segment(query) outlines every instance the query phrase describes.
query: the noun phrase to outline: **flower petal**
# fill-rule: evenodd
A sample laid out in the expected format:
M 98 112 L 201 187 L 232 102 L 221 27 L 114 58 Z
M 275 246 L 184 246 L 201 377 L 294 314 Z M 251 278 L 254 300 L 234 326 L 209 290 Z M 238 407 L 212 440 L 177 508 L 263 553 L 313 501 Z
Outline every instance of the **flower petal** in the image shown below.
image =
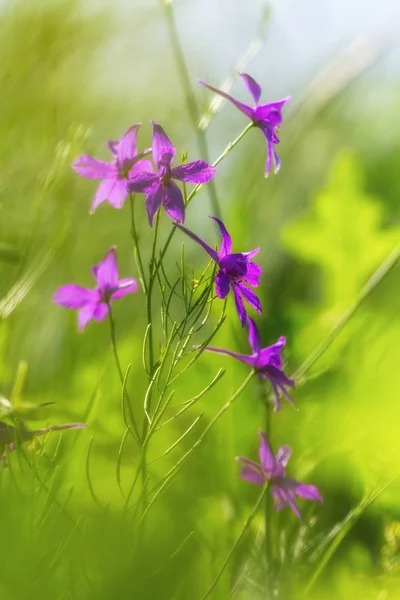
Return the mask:
M 254 367 L 255 358 L 251 356 L 238 353 L 220 348 L 211 346 L 206 346 L 204 350 L 216 353 L 226 355 L 234 358 L 244 363 Z
M 323 500 L 318 490 L 315 486 L 299 482 L 295 480 L 291 480 L 291 487 L 296 494 L 300 497 L 306 499 L 312 500 L 323 504 Z
M 143 160 L 139 160 L 134 163 L 130 170 L 128 175 L 129 179 L 133 177 L 138 173 L 154 174 L 153 167 L 153 166 L 150 160 L 145 159 Z M 142 155 L 144 155 L 143 152 Z
M 108 251 L 106 255 L 102 261 L 96 265 L 92 266 L 92 273 L 96 280 L 99 287 L 102 288 L 118 288 L 118 271 L 116 259 L 116 246 L 112 246 Z
M 259 433 L 260 440 L 259 455 L 262 466 L 266 477 L 270 478 L 274 474 L 275 466 L 275 458 L 267 436 L 260 430 Z
M 286 490 L 287 498 L 290 507 L 296 515 L 300 518 L 302 518 L 301 512 L 300 511 L 296 503 L 296 500 L 293 492 L 290 488 Z
M 93 214 L 98 206 L 102 203 L 108 200 L 114 185 L 116 179 L 106 179 L 102 181 L 98 187 L 92 203 L 90 209 L 90 214 Z
M 215 167 L 208 165 L 208 163 L 202 160 L 198 160 L 193 162 L 173 168 L 171 175 L 174 178 L 184 182 L 188 182 L 198 184 L 206 183 L 213 177 L 216 171 Z
M 122 137 L 118 143 L 117 150 L 117 159 L 120 165 L 122 166 L 128 162 L 133 161 L 137 153 L 136 141 L 138 129 L 141 127 L 141 123 L 132 125 L 128 130 Z
M 279 448 L 276 455 L 276 462 L 284 469 L 285 469 L 290 458 L 292 453 L 292 450 L 290 446 L 286 445 L 283 445 L 279 447 Z
M 216 288 L 216 294 L 218 298 L 223 299 L 228 295 L 230 287 L 229 282 L 229 278 L 226 274 L 224 269 L 217 272 L 215 280 Z
M 260 86 L 250 75 L 243 73 L 239 73 L 248 89 L 253 97 L 254 103 L 257 107 L 261 94 L 261 90 L 262 91 Z
M 178 223 L 173 223 L 176 227 L 185 233 L 200 245 L 203 247 L 203 248 L 218 265 L 219 263 L 219 256 L 217 252 L 213 249 L 205 242 L 198 236 L 190 230 L 184 226 Z
M 109 306 L 104 302 L 99 302 L 96 306 L 96 307 L 93 313 L 93 318 L 99 322 L 103 321 L 107 316 L 109 312 Z
M 281 109 L 291 98 L 291 96 L 287 96 L 281 100 L 263 105 L 257 107 L 256 112 L 256 120 L 264 120 L 274 126 L 279 126 L 282 121 Z
M 262 269 L 260 266 L 253 262 L 249 262 L 247 266 L 247 272 L 244 278 L 244 280 L 248 283 L 253 287 L 258 287 L 259 283 L 259 278 L 262 273 Z
M 234 297 L 236 310 L 240 320 L 242 327 L 246 327 L 245 326 L 247 322 L 247 315 L 243 302 L 240 291 L 236 285 L 233 285 L 232 288 L 234 293 Z
M 254 321 L 249 317 L 247 317 L 248 329 L 249 329 L 248 333 L 248 337 L 249 343 L 253 353 L 259 353 L 262 349 L 262 345 L 261 340 L 258 329 Z
M 239 473 L 239 477 L 244 480 L 257 485 L 261 485 L 265 483 L 265 479 L 259 469 L 255 464 L 254 466 L 250 464 L 245 464 L 241 469 Z M 241 457 L 237 457 L 236 460 L 241 461 Z
M 148 216 L 149 225 L 152 226 L 156 215 L 161 206 L 163 201 L 164 193 L 161 185 L 157 183 L 151 187 L 151 188 L 148 192 L 145 199 L 146 208 Z
M 155 173 L 142 171 L 143 172 L 137 172 L 131 177 L 129 179 L 127 188 L 129 193 L 149 193 L 153 186 L 159 182 L 159 175 Z M 146 161 L 140 161 L 143 162 L 148 162 Z M 136 166 L 135 164 L 133 168 Z
M 164 192 L 163 203 L 164 208 L 168 214 L 173 220 L 183 223 L 185 219 L 185 209 L 183 197 L 182 193 L 178 186 L 174 182 L 170 181 L 169 185 L 164 185 L 163 188 Z
M 262 309 L 260 301 L 253 291 L 246 286 L 245 284 L 241 283 L 240 283 L 236 285 L 239 289 L 244 298 L 248 303 L 251 306 L 260 314 L 262 313 Z
M 222 238 L 222 242 L 219 253 L 220 259 L 227 255 L 231 253 L 232 249 L 232 240 L 223 223 L 219 218 L 212 216 L 211 217 L 217 224 L 219 228 Z
M 72 309 L 82 308 L 86 304 L 96 301 L 98 297 L 96 291 L 87 289 L 74 284 L 67 284 L 58 289 L 53 296 L 53 301 L 61 306 Z
M 118 299 L 123 297 L 127 294 L 137 292 L 138 288 L 138 285 L 135 279 L 129 278 L 125 278 L 118 281 L 118 290 L 111 295 L 111 299 Z
M 200 80 L 199 83 L 213 92 L 223 97 L 231 102 L 242 112 L 251 119 L 254 120 L 255 111 L 253 108 L 238 101 L 230 95 L 225 92 L 214 87 Z
M 90 209 L 90 214 L 93 214 L 98 206 L 105 201 L 108 201 L 113 207 L 118 209 L 122 208 L 128 195 L 127 184 L 127 179 L 116 179 L 107 179 L 100 183 Z
M 286 342 L 286 338 L 283 336 L 278 339 L 278 341 L 274 344 L 261 350 L 259 357 L 258 364 L 258 368 L 262 368 L 268 365 L 271 365 L 278 369 L 280 369 L 282 365 L 282 359 L 280 353 Z
M 87 304 L 81 308 L 78 314 L 78 329 L 81 333 L 85 329 L 86 325 L 94 318 L 94 313 L 97 307 L 97 303 L 91 303 Z
M 274 508 L 277 512 L 278 511 L 282 510 L 288 503 L 287 496 L 285 490 L 276 485 L 272 485 L 274 486 L 271 486 L 271 493 L 274 500 Z
M 153 159 L 158 168 L 161 162 L 170 165 L 175 155 L 176 151 L 166 134 L 162 127 L 158 123 L 151 121 L 153 128 L 153 141 L 152 145 Z
M 116 171 L 114 166 L 103 161 L 96 160 L 89 155 L 85 154 L 74 161 L 71 166 L 73 170 L 82 176 L 89 179 L 104 179 L 111 178 L 115 175 Z

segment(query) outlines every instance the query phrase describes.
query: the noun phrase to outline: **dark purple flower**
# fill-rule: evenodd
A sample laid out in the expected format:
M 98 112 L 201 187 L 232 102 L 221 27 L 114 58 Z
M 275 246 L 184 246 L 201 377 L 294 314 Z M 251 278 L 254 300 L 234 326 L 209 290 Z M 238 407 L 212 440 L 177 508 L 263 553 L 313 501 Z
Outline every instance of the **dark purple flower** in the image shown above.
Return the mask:
M 249 343 L 252 350 L 252 355 L 246 355 L 211 346 L 207 346 L 205 349 L 212 352 L 228 355 L 249 365 L 255 370 L 260 378 L 269 380 L 272 386 L 274 395 L 274 410 L 277 411 L 281 410 L 280 394 L 284 395 L 289 402 L 293 405 L 295 404 L 285 387 L 294 388 L 294 381 L 285 375 L 281 369 L 282 365 L 282 360 L 280 353 L 286 342 L 286 337 L 280 337 L 276 343 L 266 348 L 262 348 L 261 340 L 256 325 L 252 319 L 247 317 L 249 329 Z
M 219 252 L 211 248 L 208 244 L 187 228 L 177 223 L 175 225 L 203 247 L 220 268 L 216 275 L 216 295 L 222 299 L 228 295 L 230 288 L 233 290 L 235 301 L 236 309 L 243 327 L 246 325 L 247 315 L 243 302 L 243 299 L 259 313 L 262 312 L 260 301 L 253 291 L 248 288 L 245 284 L 246 283 L 254 287 L 258 287 L 258 279 L 262 272 L 262 268 L 255 263 L 249 260 L 258 253 L 259 248 L 247 253 L 232 253 L 232 241 L 230 236 L 221 220 L 216 217 L 209 217 L 216 221 L 219 227 L 222 238 L 222 243 Z
M 152 121 L 153 131 L 153 139 L 152 150 L 153 158 L 159 173 L 137 173 L 130 178 L 128 186 L 129 192 L 140 193 L 146 193 L 145 203 L 148 215 L 149 225 L 153 224 L 155 217 L 162 204 L 171 218 L 183 224 L 185 217 L 185 207 L 182 192 L 173 180 L 201 184 L 208 182 L 215 173 L 215 167 L 208 165 L 205 161 L 199 160 L 173 168 L 171 166 L 176 150 L 160 125 Z
M 103 179 L 98 188 L 91 206 L 90 213 L 93 214 L 96 208 L 102 203 L 107 200 L 115 208 L 122 208 L 128 195 L 127 186 L 128 179 L 134 174 L 140 172 L 152 172 L 153 168 L 152 163 L 148 160 L 141 160 L 144 156 L 150 153 L 150 149 L 140 153 L 137 152 L 136 141 L 137 133 L 141 123 L 132 126 L 122 137 L 119 141 L 108 141 L 107 146 L 114 158 L 111 164 L 93 158 L 85 153 L 72 163 L 72 168 L 78 173 L 84 177 L 90 179 Z
M 288 504 L 296 515 L 301 518 L 301 514 L 297 506 L 295 498 L 295 494 L 300 497 L 322 503 L 323 501 L 318 490 L 315 486 L 299 482 L 292 478 L 286 476 L 286 466 L 291 456 L 292 451 L 290 447 L 286 445 L 281 446 L 275 457 L 266 435 L 261 431 L 259 431 L 260 441 L 259 455 L 260 459 L 260 464 L 245 457 L 236 457 L 236 460 L 244 463 L 239 475 L 244 480 L 257 485 L 262 485 L 268 482 L 271 488 L 271 493 L 275 502 L 275 510 L 279 511 Z
M 267 144 L 267 157 L 265 173 L 266 178 L 269 174 L 271 169 L 272 161 L 274 162 L 274 172 L 277 173 L 280 167 L 280 160 L 274 148 L 274 144 L 278 144 L 279 140 L 277 136 L 277 131 L 282 121 L 281 109 L 290 99 L 290 95 L 278 101 L 263 105 L 258 104 L 261 94 L 261 88 L 253 78 L 247 74 L 243 73 L 238 73 L 243 79 L 254 100 L 253 108 L 238 101 L 230 95 L 200 80 L 199 83 L 207 88 L 232 102 L 237 108 L 251 119 L 256 127 L 260 128 L 264 134 Z
M 138 287 L 136 282 L 133 278 L 128 278 L 119 280 L 116 258 L 116 246 L 109 249 L 103 261 L 91 268 L 97 283 L 95 290 L 84 288 L 74 284 L 68 284 L 61 287 L 53 296 L 53 301 L 62 306 L 72 309 L 79 309 L 78 320 L 78 327 L 81 332 L 91 320 L 103 321 L 107 317 L 111 301 L 122 297 L 129 293 L 137 292 Z

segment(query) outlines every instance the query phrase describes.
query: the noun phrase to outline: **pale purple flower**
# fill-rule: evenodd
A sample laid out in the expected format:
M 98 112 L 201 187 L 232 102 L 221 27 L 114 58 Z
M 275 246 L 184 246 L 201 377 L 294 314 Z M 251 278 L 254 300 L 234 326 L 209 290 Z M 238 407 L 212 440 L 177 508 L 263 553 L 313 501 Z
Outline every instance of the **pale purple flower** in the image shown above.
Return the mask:
M 236 457 L 237 461 L 245 463 L 238 475 L 244 480 L 257 485 L 262 485 L 268 482 L 270 487 L 275 504 L 275 510 L 279 511 L 288 504 L 296 515 L 301 518 L 301 514 L 295 500 L 295 494 L 302 498 L 312 500 L 321 503 L 323 502 L 318 490 L 315 486 L 299 482 L 292 478 L 286 476 L 286 467 L 291 455 L 292 451 L 290 447 L 286 445 L 281 446 L 275 456 L 266 435 L 259 430 L 260 442 L 259 452 L 260 464 L 245 457 Z
M 279 140 L 277 136 L 277 131 L 282 121 L 281 109 L 290 99 L 290 95 L 278 101 L 262 105 L 258 104 L 261 94 L 261 88 L 253 78 L 247 74 L 243 73 L 239 73 L 253 98 L 254 103 L 253 107 L 243 104 L 225 92 L 214 87 L 202 81 L 198 82 L 215 93 L 225 98 L 231 102 L 242 112 L 252 120 L 255 126 L 263 131 L 267 144 L 267 158 L 265 172 L 265 178 L 269 175 L 273 161 L 274 165 L 274 172 L 277 173 L 280 167 L 280 160 L 274 148 L 274 144 L 278 144 Z
M 176 150 L 160 125 L 152 121 L 153 131 L 152 156 L 158 171 L 157 173 L 137 173 L 130 177 L 128 188 L 129 192 L 146 194 L 145 202 L 148 215 L 149 225 L 153 224 L 156 215 L 162 204 L 171 218 L 183 224 L 185 217 L 185 207 L 182 192 L 173 180 L 198 184 L 203 184 L 209 181 L 215 173 L 215 167 L 208 165 L 204 160 L 199 160 L 176 167 L 171 166 Z
M 112 246 L 108 251 L 103 261 L 92 267 L 92 272 L 97 284 L 94 290 L 84 288 L 74 284 L 68 284 L 61 287 L 53 296 L 53 301 L 67 308 L 79 310 L 78 319 L 78 327 L 81 332 L 91 320 L 103 321 L 107 316 L 109 312 L 109 308 L 112 300 L 121 298 L 127 294 L 136 292 L 138 288 L 136 281 L 131 278 L 119 279 L 116 257 L 116 247 Z
M 119 141 L 107 141 L 107 146 L 113 156 L 113 161 L 109 163 L 95 159 L 85 153 L 73 162 L 72 168 L 85 178 L 103 180 L 97 189 L 90 211 L 91 215 L 102 202 L 107 201 L 116 209 L 122 208 L 128 195 L 127 184 L 129 177 L 138 172 L 153 172 L 152 163 L 148 160 L 142 160 L 144 156 L 150 153 L 150 148 L 138 154 L 136 143 L 137 133 L 141 123 L 131 126 Z
M 174 224 L 182 231 L 203 247 L 220 268 L 216 275 L 216 294 L 218 298 L 224 299 L 228 294 L 230 289 L 232 289 L 235 301 L 236 309 L 243 327 L 246 325 L 247 315 L 243 302 L 243 299 L 259 313 L 261 314 L 262 310 L 260 301 L 253 291 L 247 287 L 246 283 L 256 288 L 259 284 L 258 279 L 262 272 L 261 267 L 255 263 L 249 260 L 258 253 L 259 248 L 246 253 L 232 253 L 232 241 L 230 236 L 221 220 L 213 216 L 209 218 L 213 218 L 217 223 L 222 237 L 222 242 L 219 252 L 216 251 L 194 233 L 185 227 L 177 223 Z
M 205 349 L 212 352 L 228 355 L 248 365 L 255 370 L 260 378 L 269 380 L 272 386 L 274 397 L 274 410 L 277 411 L 281 410 L 280 394 L 284 395 L 289 402 L 294 406 L 294 402 L 285 387 L 294 388 L 294 381 L 287 376 L 282 370 L 282 360 L 280 353 L 286 342 L 286 337 L 280 337 L 276 343 L 266 348 L 262 348 L 260 336 L 256 325 L 252 319 L 247 317 L 249 329 L 249 343 L 252 351 L 252 355 L 246 355 L 215 347 L 208 345 Z

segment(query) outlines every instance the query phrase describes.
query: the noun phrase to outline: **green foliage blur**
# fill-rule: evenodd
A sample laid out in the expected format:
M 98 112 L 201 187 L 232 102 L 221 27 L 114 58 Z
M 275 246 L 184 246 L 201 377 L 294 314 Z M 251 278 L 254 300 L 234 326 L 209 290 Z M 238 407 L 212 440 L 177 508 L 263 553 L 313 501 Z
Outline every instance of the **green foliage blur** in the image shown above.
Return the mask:
M 55 289 L 68 282 L 91 286 L 90 268 L 116 243 L 121 277 L 136 276 L 127 206 L 119 212 L 105 203 L 89 218 L 88 210 L 97 184 L 79 177 L 70 168 L 71 161 L 84 152 L 108 161 L 106 139 L 118 139 L 133 122 L 145 123 L 138 142 L 143 149 L 150 143 L 149 119 L 161 122 L 178 149 L 188 149 L 189 160 L 197 158 L 196 139 L 165 26 L 162 6 L 156 3 L 133 10 L 120 4 L 120 14 L 105 5 L 60 0 L 32 5 L 16 0 L 1 4 L 0 126 L 0 394 L 14 403 L 31 428 L 67 422 L 86 422 L 87 430 L 58 433 L 25 445 L 0 471 L 0 597 L 4 600 L 143 599 L 201 599 L 216 578 L 256 501 L 259 491 L 239 479 L 235 455 L 257 457 L 257 430 L 264 427 L 264 412 L 257 384 L 253 382 L 226 413 L 156 503 L 142 531 L 134 530 L 124 506 L 138 461 L 137 449 L 129 439 L 120 456 L 120 486 L 117 465 L 124 428 L 121 412 L 121 387 L 111 351 L 108 324 L 91 324 L 82 335 L 77 332 L 76 314 L 50 302 Z M 395 600 L 399 599 L 400 485 L 396 478 L 400 458 L 399 427 L 398 342 L 400 334 L 399 267 L 396 263 L 367 295 L 360 297 L 364 284 L 399 245 L 398 174 L 400 131 L 386 139 L 383 132 L 397 113 L 398 93 L 394 93 L 379 119 L 373 106 L 357 111 L 357 97 L 375 84 L 372 76 L 355 84 L 351 78 L 322 102 L 310 94 L 289 108 L 280 133 L 281 173 L 264 181 L 265 144 L 259 131 L 251 131 L 220 167 L 215 180 L 223 216 L 238 251 L 261 247 L 263 319 L 257 320 L 266 346 L 287 335 L 286 371 L 294 374 L 350 310 L 355 310 L 337 336 L 297 384 L 295 411 L 288 405 L 274 418 L 272 440 L 275 447 L 286 442 L 294 448 L 289 474 L 318 486 L 324 498 L 323 507 L 302 504 L 303 523 L 286 509 L 277 520 L 274 542 L 286 550 L 280 568 L 286 583 L 281 598 L 307 598 Z M 151 478 L 160 479 L 195 442 L 206 425 L 247 376 L 247 368 L 224 357 L 204 354 L 175 389 L 176 405 L 196 396 L 224 367 L 226 375 L 182 420 L 154 438 L 149 453 Z M 216 600 L 265 598 L 261 514 L 256 516 L 211 596 Z M 140 411 L 147 382 L 141 361 L 145 321 L 144 299 L 140 293 L 127 297 L 115 310 L 118 346 L 123 365 L 132 364 L 128 382 L 129 393 Z M 210 156 L 213 161 L 245 125 L 227 105 L 210 121 Z M 187 225 L 217 244 L 215 229 L 209 219 L 210 197 L 204 188 L 188 210 Z M 227 319 L 213 344 L 247 353 L 247 339 L 229 302 Z M 197 274 L 204 268 L 207 259 L 185 239 L 185 253 Z M 143 204 L 140 210 L 140 236 L 145 255 L 151 239 Z M 159 459 L 201 412 L 202 417 L 187 437 L 169 455 Z M 170 270 L 175 271 L 182 240 L 176 237 L 168 255 Z M 193 67 L 205 80 L 210 70 L 197 55 Z M 205 112 L 209 98 L 195 88 L 200 106 Z M 171 230 L 167 216 L 162 213 L 162 236 Z M 260 81 L 268 95 L 268 81 Z M 232 48 L 232 66 L 238 49 Z

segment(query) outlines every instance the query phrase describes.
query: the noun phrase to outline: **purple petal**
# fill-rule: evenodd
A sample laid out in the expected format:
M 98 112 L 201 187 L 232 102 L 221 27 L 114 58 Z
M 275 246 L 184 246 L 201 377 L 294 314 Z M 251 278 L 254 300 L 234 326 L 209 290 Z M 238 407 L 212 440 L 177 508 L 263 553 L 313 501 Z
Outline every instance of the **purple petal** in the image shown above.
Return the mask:
M 149 225 L 152 226 L 156 215 L 162 204 L 164 195 L 163 189 L 161 185 L 155 184 L 150 190 L 147 194 L 145 200 L 146 208 L 148 216 Z
M 223 97 L 231 102 L 242 112 L 251 119 L 254 120 L 255 111 L 253 108 L 238 101 L 230 95 L 225 92 L 214 87 L 202 81 L 199 81 L 200 84 L 207 88 L 211 91 Z
M 296 500 L 293 491 L 289 488 L 286 493 L 287 493 L 287 499 L 290 507 L 296 515 L 300 518 L 302 518 L 301 512 L 300 511 L 296 503 Z
M 302 498 L 307 499 L 321 503 L 323 503 L 323 500 L 318 490 L 315 486 L 303 483 L 298 482 L 295 480 L 290 480 L 292 489 L 298 496 Z
M 260 467 L 255 464 L 245 464 L 240 470 L 239 477 L 244 480 L 257 485 L 261 485 L 265 483 L 265 479 L 263 475 L 260 471 Z M 242 457 L 237 457 L 236 460 L 245 462 L 247 463 L 247 459 L 243 460 Z
M 133 160 L 137 154 L 136 140 L 137 136 L 138 129 L 140 128 L 141 122 L 130 127 L 127 132 L 123 135 L 118 144 L 117 149 L 117 160 L 122 167 L 125 163 L 128 163 Z
M 244 73 L 239 73 L 248 89 L 250 92 L 253 98 L 255 106 L 257 106 L 261 95 L 261 88 L 257 82 L 249 75 Z
M 92 304 L 87 304 L 79 311 L 78 316 L 78 329 L 81 333 L 85 329 L 86 325 L 94 318 L 94 313 L 97 307 L 97 303 L 90 303 Z
M 200 245 L 203 247 L 203 248 L 211 257 L 218 265 L 219 263 L 219 257 L 218 253 L 214 250 L 205 242 L 201 238 L 191 231 L 184 226 L 178 223 L 173 224 L 185 233 Z
M 279 172 L 281 165 L 281 161 L 277 153 L 273 147 L 273 152 L 274 168 L 274 174 L 276 174 Z
M 254 364 L 255 360 L 252 356 L 242 354 L 212 346 L 208 346 L 204 348 L 206 349 L 205 350 L 215 353 L 226 355 L 234 358 L 246 364 L 248 364 L 254 368 Z
M 53 296 L 53 301 L 61 306 L 72 309 L 78 309 L 89 303 L 96 302 L 98 296 L 96 291 L 87 289 L 74 284 L 67 284 L 58 289 Z
M 93 214 L 98 206 L 105 201 L 107 201 L 115 208 L 119 209 L 123 206 L 128 195 L 127 186 L 127 180 L 123 179 L 119 179 L 106 179 L 99 185 L 90 209 L 90 214 Z
M 282 445 L 278 450 L 276 456 L 276 460 L 283 469 L 285 469 L 290 458 L 292 453 L 292 450 L 290 446 L 286 445 Z
M 113 141 L 114 140 L 110 140 L 106 142 L 106 146 L 115 158 L 117 155 L 119 140 Z
M 247 260 L 248 260 L 254 256 L 259 253 L 260 248 L 257 248 L 249 252 L 245 252 L 241 254 L 247 258 Z M 256 264 L 254 263 L 248 263 L 251 264 Z
M 276 511 L 280 511 L 281 510 L 286 506 L 288 502 L 287 497 L 285 490 L 284 490 L 277 485 L 273 485 L 272 487 L 271 485 L 271 493 L 274 500 L 274 507 Z
M 250 346 L 254 354 L 255 353 L 259 353 L 262 349 L 261 339 L 259 334 L 258 329 L 254 321 L 248 316 L 247 321 L 249 330 L 248 334 L 248 338 Z
M 163 189 L 164 189 L 163 205 L 165 210 L 172 219 L 179 222 L 179 223 L 183 223 L 185 219 L 185 209 L 183 197 L 182 193 L 178 186 L 174 182 L 170 181 L 169 185 L 164 185 Z
M 271 477 L 274 472 L 275 466 L 275 458 L 271 447 L 269 441 L 266 436 L 262 431 L 259 431 L 260 442 L 259 453 L 260 460 L 266 477 Z
M 292 97 L 288 96 L 279 101 L 270 103 L 263 105 L 257 107 L 255 115 L 256 120 L 264 120 L 266 121 L 275 127 L 280 125 L 282 121 L 281 109 Z
M 236 310 L 242 325 L 244 328 L 247 322 L 247 315 L 243 302 L 240 291 L 236 285 L 232 285 L 233 288 L 235 303 Z
M 148 193 L 153 187 L 153 186 L 159 182 L 159 175 L 154 173 L 148 172 L 137 172 L 129 179 L 127 188 L 129 193 Z
M 161 162 L 169 165 L 172 161 L 174 156 L 175 156 L 176 150 L 167 136 L 165 132 L 161 126 L 155 122 L 151 121 L 153 128 L 153 143 L 152 145 L 153 159 L 158 168 Z
M 217 224 L 219 228 L 222 238 L 222 242 L 219 253 L 220 259 L 231 253 L 232 249 L 232 241 L 230 236 L 221 220 L 217 217 L 211 216 L 211 217 Z
M 92 266 L 92 273 L 96 279 L 97 283 L 100 288 L 118 288 L 118 271 L 116 259 L 116 246 L 112 246 L 108 251 L 106 255 L 102 261 L 96 265 Z
M 193 162 L 173 168 L 171 175 L 174 178 L 184 182 L 188 182 L 198 184 L 206 183 L 213 177 L 216 171 L 215 167 L 208 165 L 208 163 L 202 160 L 198 160 Z
M 97 160 L 86 154 L 84 154 L 74 161 L 71 166 L 73 170 L 82 176 L 89 179 L 103 179 L 112 178 L 116 173 L 115 167 L 103 161 Z
M 280 353 L 286 342 L 286 338 L 282 335 L 275 344 L 261 350 L 259 357 L 258 366 L 259 368 L 263 368 L 264 366 L 271 365 L 278 369 L 280 369 L 282 365 L 282 359 Z
M 123 297 L 127 294 L 137 292 L 138 286 L 136 280 L 131 278 L 125 278 L 118 281 L 118 290 L 111 295 L 111 299 L 118 299 Z
M 244 279 L 253 287 L 258 287 L 259 283 L 259 278 L 262 273 L 262 269 L 260 266 L 253 262 L 249 262 L 247 266 L 247 272 Z
M 267 156 L 265 170 L 264 176 L 266 179 L 269 175 L 271 168 L 272 163 L 272 159 L 274 155 L 274 150 L 272 141 L 267 137 L 266 136 L 267 146 Z
M 217 272 L 215 280 L 216 288 L 216 294 L 218 298 L 223 299 L 228 295 L 230 287 L 229 284 L 229 278 L 226 274 L 224 270 L 221 270 Z
M 262 313 L 262 310 L 260 301 L 253 291 L 247 287 L 244 283 L 242 283 L 236 284 L 244 298 L 248 303 L 251 306 L 260 314 Z
M 103 321 L 107 316 L 109 312 L 109 306 L 104 302 L 99 302 L 96 306 L 96 307 L 93 313 L 93 318 L 99 322 Z
M 140 173 L 153 174 L 153 166 L 150 160 L 145 159 L 143 160 L 139 160 L 134 163 L 130 170 L 128 175 L 129 179 L 133 178 L 136 174 Z

